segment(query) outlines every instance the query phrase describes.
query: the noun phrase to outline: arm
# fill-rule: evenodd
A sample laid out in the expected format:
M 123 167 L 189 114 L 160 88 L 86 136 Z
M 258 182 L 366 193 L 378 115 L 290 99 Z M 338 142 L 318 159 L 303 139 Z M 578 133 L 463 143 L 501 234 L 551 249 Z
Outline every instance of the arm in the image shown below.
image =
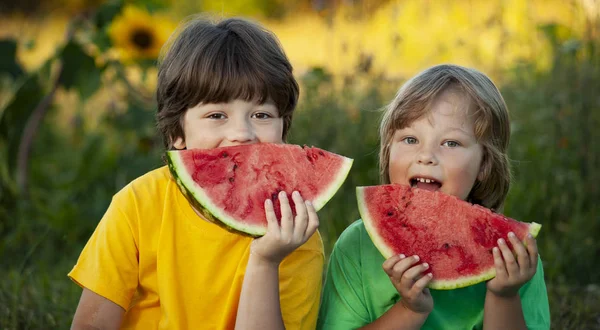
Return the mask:
M 488 282 L 484 310 L 484 330 L 499 329 L 527 329 L 520 299 L 519 290 L 525 283 L 532 279 L 536 272 L 538 259 L 538 253 L 535 239 L 530 234 L 526 238 L 526 248 L 523 244 L 513 233 L 509 233 L 509 239 L 516 253 L 516 258 L 504 239 L 499 240 L 499 248 L 495 247 L 493 250 L 494 262 L 496 270 L 496 277 Z
M 372 329 L 420 329 L 426 320 L 428 314 L 418 314 L 405 307 L 399 302 L 398 302 L 384 314 L 372 323 L 359 329 L 369 330 Z
M 281 312 L 279 294 L 279 273 L 278 271 L 279 263 L 266 260 L 255 254 L 251 253 L 245 274 L 241 293 L 236 322 L 236 329 L 246 328 L 249 329 L 284 329 L 284 326 Z
M 119 329 L 125 310 L 121 307 L 113 302 L 85 288 L 84 287 L 71 327 L 74 330 L 99 329 L 103 330 L 114 329 Z
M 285 257 L 309 239 L 315 232 L 318 227 L 318 217 L 311 203 L 303 201 L 299 193 L 295 192 L 292 195 L 297 215 L 293 221 L 292 211 L 285 192 L 281 192 L 279 196 L 281 211 L 281 226 L 277 221 L 271 200 L 266 200 L 265 207 L 267 222 L 267 233 L 262 237 L 253 241 L 240 297 L 236 321 L 236 329 L 285 329 L 281 312 L 279 293 L 279 266 Z
M 135 210 L 126 209 L 127 212 L 122 211 L 124 206 L 134 205 L 128 197 L 127 190 L 116 194 L 102 219 L 99 223 L 79 257 L 76 265 L 68 275 L 73 281 L 83 288 L 81 298 L 73 319 L 72 328 L 77 329 L 83 328 L 114 329 L 118 328 L 124 316 L 125 309 L 129 306 L 138 284 L 138 251 L 136 242 L 137 222 L 131 221 L 127 214 L 132 214 Z

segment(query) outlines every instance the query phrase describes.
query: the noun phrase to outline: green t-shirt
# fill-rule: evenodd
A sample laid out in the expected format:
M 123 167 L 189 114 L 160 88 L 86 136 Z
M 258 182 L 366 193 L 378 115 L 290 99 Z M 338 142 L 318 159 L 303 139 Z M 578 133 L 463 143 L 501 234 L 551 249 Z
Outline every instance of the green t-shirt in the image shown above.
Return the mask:
M 355 329 L 373 322 L 395 304 L 401 298 L 382 267 L 384 258 L 376 248 L 367 233 L 362 221 L 358 220 L 347 228 L 338 239 L 331 254 L 327 272 L 317 329 Z M 486 287 L 485 282 L 464 288 L 452 290 L 431 290 L 434 303 L 434 308 L 421 329 L 482 329 L 483 316 Z M 519 290 L 525 320 L 529 329 L 550 329 L 550 314 L 542 264 L 540 259 L 535 276 Z

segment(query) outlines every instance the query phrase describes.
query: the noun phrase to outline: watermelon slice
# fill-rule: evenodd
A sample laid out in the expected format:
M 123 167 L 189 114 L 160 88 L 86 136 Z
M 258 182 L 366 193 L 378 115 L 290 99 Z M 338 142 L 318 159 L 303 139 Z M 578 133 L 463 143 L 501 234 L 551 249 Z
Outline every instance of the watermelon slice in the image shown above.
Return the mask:
M 264 207 L 264 201 L 268 198 L 273 200 L 277 218 L 280 219 L 280 211 L 277 193 L 284 191 L 288 194 L 291 206 L 294 211 L 291 193 L 295 190 L 299 191 L 304 200 L 310 200 L 317 211 L 323 207 L 337 191 L 345 180 L 354 160 L 314 147 L 301 147 L 296 145 L 261 143 L 201 150 L 195 149 L 167 152 L 167 161 L 173 177 L 188 200 L 203 217 L 231 231 L 255 237 L 266 234 L 266 221 Z
M 433 289 L 448 290 L 472 285 L 493 278 L 495 274 L 492 251 L 499 238 L 507 239 L 507 234 L 512 231 L 522 242 L 528 233 L 536 237 L 542 225 L 535 223 L 523 223 L 493 212 L 486 208 L 463 201 L 456 197 L 439 192 L 410 187 L 405 185 L 390 184 L 357 188 L 357 195 L 359 210 L 366 229 L 374 244 L 386 259 L 397 254 L 418 255 L 422 261 L 429 263 L 433 278 L 428 287 Z

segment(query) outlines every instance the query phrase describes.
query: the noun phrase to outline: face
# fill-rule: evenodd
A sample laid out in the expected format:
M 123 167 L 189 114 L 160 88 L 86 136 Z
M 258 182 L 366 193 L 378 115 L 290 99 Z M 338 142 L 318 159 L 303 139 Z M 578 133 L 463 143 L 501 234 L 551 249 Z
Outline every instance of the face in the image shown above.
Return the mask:
M 226 103 L 214 103 L 200 104 L 187 110 L 182 123 L 185 139 L 180 137 L 175 140 L 174 146 L 178 149 L 191 149 L 195 148 L 206 149 L 228 146 L 257 143 L 282 143 L 283 121 L 279 116 L 278 110 L 274 104 L 270 102 L 263 104 L 241 100 L 234 100 Z
M 390 145 L 389 174 L 391 183 L 405 184 L 429 190 L 438 190 L 461 199 L 466 200 L 476 180 L 481 174 L 481 165 L 483 157 L 483 147 L 477 142 L 474 130 L 474 119 L 469 109 L 470 103 L 458 91 L 446 90 L 439 95 L 433 103 L 430 111 L 407 127 L 396 131 Z

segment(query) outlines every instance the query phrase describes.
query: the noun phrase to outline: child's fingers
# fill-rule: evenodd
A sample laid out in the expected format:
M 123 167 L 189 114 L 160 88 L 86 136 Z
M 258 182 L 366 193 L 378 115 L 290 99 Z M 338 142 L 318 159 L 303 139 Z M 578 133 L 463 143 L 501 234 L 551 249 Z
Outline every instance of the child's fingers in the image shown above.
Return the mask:
M 529 233 L 526 237 L 527 249 L 529 253 L 530 264 L 533 269 L 537 269 L 538 257 L 538 251 L 536 239 L 530 234 Z
M 405 273 L 415 264 L 420 260 L 418 256 L 412 256 L 403 259 L 398 262 L 393 266 L 392 271 L 392 277 L 394 281 L 401 283 L 403 279 L 408 279 Z M 410 276 L 412 280 L 416 274 L 414 276 Z M 405 287 L 405 289 L 409 290 L 409 287 Z M 412 285 L 412 283 L 409 284 Z
M 397 262 L 405 258 L 405 254 L 401 254 L 399 255 L 395 255 L 385 260 L 383 264 L 382 265 L 383 268 L 385 273 L 390 277 L 392 277 L 393 273 L 393 268 Z
M 425 274 L 420 278 L 416 281 L 411 289 L 413 295 L 417 295 L 423 292 L 427 287 L 427 286 L 432 279 L 432 273 L 429 273 Z
M 523 244 L 516 236 L 513 232 L 508 233 L 508 237 L 517 255 L 517 259 L 519 267 L 522 271 L 527 270 L 530 266 L 530 260 L 528 252 Z
M 305 238 L 307 239 L 311 237 L 315 232 L 319 226 L 319 218 L 317 213 L 314 207 L 310 201 L 305 201 L 305 204 L 308 216 L 308 223 L 305 234 Z
M 293 229 L 293 236 L 295 241 L 302 241 L 304 237 L 308 224 L 308 215 L 304 201 L 298 192 L 294 191 L 292 194 L 292 198 L 294 202 L 296 212 L 296 216 L 294 220 Z
M 267 231 L 270 231 L 279 230 L 279 226 L 274 210 L 273 203 L 270 199 L 266 199 L 264 204 L 265 208 L 265 212 L 267 223 Z
M 519 266 L 512 252 L 508 246 L 505 240 L 501 238 L 498 242 L 500 251 L 504 260 L 505 265 L 507 271 L 509 275 L 512 274 L 518 273 L 519 269 Z
M 406 271 L 403 273 L 402 278 L 412 283 L 416 281 L 420 278 L 424 271 L 426 271 L 429 267 L 430 266 L 426 263 L 422 263 L 422 264 L 417 265 L 410 268 Z
M 498 247 L 493 247 L 492 252 L 494 260 L 494 264 L 496 272 L 496 277 L 502 279 L 504 279 L 508 277 L 508 275 L 505 264 L 499 249 Z
M 293 230 L 293 223 L 291 207 L 290 207 L 286 192 L 282 190 L 279 194 L 280 207 L 281 211 L 281 232 L 283 238 L 291 238 Z

